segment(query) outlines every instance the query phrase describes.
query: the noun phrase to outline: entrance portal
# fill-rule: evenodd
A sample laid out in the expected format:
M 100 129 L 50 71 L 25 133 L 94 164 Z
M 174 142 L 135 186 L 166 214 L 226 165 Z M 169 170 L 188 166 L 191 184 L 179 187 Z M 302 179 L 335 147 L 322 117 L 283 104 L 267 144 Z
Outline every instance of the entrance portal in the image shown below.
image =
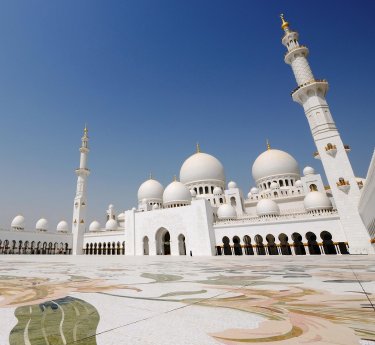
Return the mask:
M 170 233 L 164 228 L 162 228 L 157 231 L 156 236 L 156 251 L 157 255 L 169 255 L 171 254 L 170 243 Z
M 178 238 L 179 244 L 179 254 L 182 255 L 186 255 L 186 251 L 185 236 L 182 234 L 180 234 Z

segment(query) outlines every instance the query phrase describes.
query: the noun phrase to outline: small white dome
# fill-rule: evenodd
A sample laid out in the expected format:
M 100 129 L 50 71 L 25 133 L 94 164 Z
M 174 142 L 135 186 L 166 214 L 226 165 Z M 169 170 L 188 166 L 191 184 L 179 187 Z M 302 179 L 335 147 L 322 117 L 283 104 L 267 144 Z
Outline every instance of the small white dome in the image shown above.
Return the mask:
M 99 222 L 95 220 L 94 221 L 93 220 L 89 226 L 89 231 L 98 232 L 96 231 L 101 231 L 101 226 Z
M 304 206 L 307 212 L 308 211 L 324 210 L 328 210 L 332 209 L 332 204 L 330 200 L 325 193 L 322 193 L 317 191 L 313 191 L 308 193 L 304 199 Z
M 228 184 L 228 189 L 232 189 L 237 188 L 237 186 L 236 182 L 232 181 L 231 180 Z
M 255 181 L 265 178 L 280 175 L 295 175 L 299 176 L 299 169 L 297 161 L 288 153 L 280 150 L 274 149 L 269 149 L 258 156 L 254 163 L 252 167 L 252 174 Z
M 185 160 L 180 170 L 180 181 L 185 184 L 203 181 L 215 181 L 219 182 L 224 183 L 225 179 L 224 169 L 223 166 L 219 160 L 213 156 L 202 152 L 197 152 Z
M 48 221 L 44 218 L 42 218 L 38 220 L 35 227 L 37 231 L 47 231 L 48 229 Z
M 213 191 L 213 194 L 216 195 L 221 195 L 223 192 L 221 188 L 219 187 L 215 187 Z
M 124 221 L 125 219 L 125 213 L 121 212 L 123 213 L 120 213 L 117 217 L 118 220 L 120 221 Z
M 251 194 L 258 194 L 259 193 L 259 189 L 256 187 L 252 187 L 250 191 Z
M 272 182 L 270 185 L 270 187 L 272 190 L 278 188 L 279 186 L 280 185 L 276 182 Z
M 112 204 L 111 203 L 108 207 L 109 210 L 113 210 L 114 209 L 114 205 Z
M 303 186 L 303 184 L 301 180 L 297 180 L 296 182 L 295 180 L 295 187 L 300 188 L 304 187 Z
M 279 206 L 276 203 L 276 202 L 270 199 L 261 199 L 257 204 L 256 208 L 256 212 L 258 216 L 264 216 L 268 215 L 272 216 L 276 216 L 280 214 Z
M 133 206 L 132 211 L 136 211 L 136 208 L 134 207 Z
M 152 209 L 155 210 L 159 209 L 160 208 L 158 204 L 153 204 Z
M 237 217 L 236 211 L 233 206 L 232 206 L 228 204 L 223 204 L 218 208 L 217 213 L 217 215 L 219 219 L 232 219 Z
M 252 193 L 250 191 L 247 195 L 247 196 L 249 200 L 252 196 Z
M 67 233 L 69 231 L 69 227 L 68 223 L 64 220 L 61 221 L 57 224 L 56 231 L 62 233 Z
M 24 216 L 20 215 L 18 215 L 12 220 L 11 224 L 11 228 L 12 228 L 16 230 L 23 230 L 25 227 L 25 220 Z
M 142 183 L 138 190 L 138 201 L 140 201 L 144 199 L 149 200 L 154 200 L 159 201 L 161 202 L 163 194 L 164 189 L 162 185 L 156 180 L 152 178 Z
M 190 204 L 192 197 L 188 188 L 182 183 L 178 181 L 174 181 L 168 185 L 165 189 L 163 195 L 163 204 Z
M 193 188 L 192 190 L 191 188 L 190 193 L 193 198 L 196 197 L 197 194 L 195 190 Z
M 315 172 L 314 168 L 310 167 L 311 166 L 306 166 L 303 170 L 303 175 L 311 175 L 315 174 Z
M 110 219 L 106 222 L 105 229 L 109 231 L 114 231 L 118 229 L 118 225 L 116 220 L 112 219 Z

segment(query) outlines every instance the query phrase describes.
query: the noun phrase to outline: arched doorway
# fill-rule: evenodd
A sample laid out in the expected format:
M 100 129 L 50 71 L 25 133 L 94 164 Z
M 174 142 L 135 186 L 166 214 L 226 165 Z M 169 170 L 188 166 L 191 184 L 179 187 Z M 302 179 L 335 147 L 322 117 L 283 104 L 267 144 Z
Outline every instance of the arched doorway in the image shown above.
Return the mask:
M 253 246 L 252 248 L 251 240 L 250 236 L 246 235 L 245 235 L 243 239 L 244 245 L 245 254 L 248 255 L 254 255 Z
M 230 241 L 228 237 L 226 236 L 224 236 L 222 240 L 223 241 L 223 245 L 224 255 L 232 255 L 232 249 L 231 251 Z
M 179 250 L 179 254 L 182 255 L 186 255 L 186 251 L 185 236 L 182 234 L 180 234 L 178 238 Z
M 296 232 L 292 234 L 292 238 L 294 246 L 295 254 L 298 255 L 306 255 L 306 251 L 304 245 L 302 241 L 302 236 L 298 233 Z
M 272 234 L 268 234 L 266 237 L 266 240 L 268 244 L 268 249 L 269 255 L 278 255 L 278 249 L 275 243 L 275 238 Z
M 306 238 L 308 242 L 308 247 L 310 255 L 320 255 L 321 253 L 321 251 L 318 243 L 317 242 L 317 238 L 315 234 L 311 232 L 307 232 L 306 234 Z
M 266 253 L 265 248 L 263 243 L 263 239 L 261 235 L 257 234 L 254 239 L 255 239 L 256 245 L 256 250 L 258 255 L 266 255 Z
M 288 237 L 286 234 L 282 233 L 278 236 L 280 243 L 281 254 L 284 255 L 292 255 L 292 254 L 289 242 L 288 241 Z
M 168 230 L 164 228 L 161 228 L 157 231 L 156 236 L 156 251 L 157 255 L 169 255 L 171 254 L 170 241 L 170 234 Z
M 322 231 L 324 232 L 321 232 L 320 236 L 323 241 L 323 246 L 325 254 L 337 254 L 337 252 L 334 244 L 332 240 L 332 236 L 330 232 L 326 231 Z
M 146 235 L 143 239 L 143 254 L 145 255 L 149 255 L 149 239 Z
M 234 248 L 234 254 L 237 255 L 241 255 L 243 254 L 242 249 L 240 242 L 240 238 L 238 236 L 234 236 L 233 238 Z

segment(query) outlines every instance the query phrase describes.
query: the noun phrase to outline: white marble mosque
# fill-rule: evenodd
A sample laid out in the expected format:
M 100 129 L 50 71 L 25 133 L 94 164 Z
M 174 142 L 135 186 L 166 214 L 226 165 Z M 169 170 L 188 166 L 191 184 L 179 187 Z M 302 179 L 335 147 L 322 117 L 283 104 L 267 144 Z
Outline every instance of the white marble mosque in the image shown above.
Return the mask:
M 282 16 L 282 43 L 287 49 L 284 60 L 292 69 L 298 86 L 292 93 L 292 99 L 303 107 L 317 150 L 313 157 L 321 161 L 329 185 L 325 186 L 321 175 L 309 166 L 302 169 L 292 155 L 267 143 L 267 149 L 257 157 L 252 166 L 253 187 L 245 194 L 233 180 L 227 183 L 224 168 L 218 159 L 206 152 L 202 152 L 198 144 L 195 153 L 186 159 L 181 167 L 179 178 L 164 187 L 152 176 L 138 188 L 138 205 L 129 210 L 118 212 L 110 204 L 104 218 L 101 214 L 92 219 L 87 219 L 86 212 L 88 206 L 87 193 L 89 140 L 87 127 L 85 128 L 80 151 L 80 166 L 76 171 L 78 179 L 73 208 L 72 225 L 62 220 L 57 226 L 56 232 L 50 232 L 47 220 L 43 218 L 38 221 L 34 231 L 25 231 L 25 218 L 21 215 L 16 216 L 11 225 L 11 230 L 0 230 L 0 254 L 10 254 L 137 255 L 184 255 L 203 256 L 226 255 L 281 255 L 374 254 L 375 244 L 375 157 L 371 161 L 367 178 L 355 177 L 348 155 L 350 147 L 344 144 L 337 129 L 326 100 L 328 81 L 315 79 L 307 59 L 309 52 L 307 47 L 299 44 L 299 34 L 291 28 Z

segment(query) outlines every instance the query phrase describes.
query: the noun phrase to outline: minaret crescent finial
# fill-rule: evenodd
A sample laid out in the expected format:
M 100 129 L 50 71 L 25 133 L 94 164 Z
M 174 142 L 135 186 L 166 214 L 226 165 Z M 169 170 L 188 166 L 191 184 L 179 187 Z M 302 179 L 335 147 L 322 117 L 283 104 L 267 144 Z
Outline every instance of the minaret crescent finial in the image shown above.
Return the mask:
M 289 29 L 289 23 L 285 20 L 284 15 L 285 14 L 280 14 L 280 16 L 282 23 L 281 28 L 285 31 L 288 27 Z
M 84 132 L 84 137 L 88 137 L 88 132 L 87 123 L 85 123 Z
M 198 141 L 196 144 L 196 153 L 200 153 L 201 152 L 200 147 L 200 145 Z
M 270 143 L 268 139 L 266 139 L 267 149 L 267 150 L 271 150 L 271 148 Z

